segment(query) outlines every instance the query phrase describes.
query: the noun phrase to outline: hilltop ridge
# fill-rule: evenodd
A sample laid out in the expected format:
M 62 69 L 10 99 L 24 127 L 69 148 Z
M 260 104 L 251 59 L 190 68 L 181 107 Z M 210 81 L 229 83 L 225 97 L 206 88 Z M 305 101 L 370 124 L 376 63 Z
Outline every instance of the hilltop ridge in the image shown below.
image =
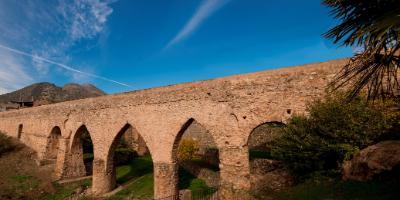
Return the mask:
M 48 82 L 40 82 L 25 87 L 16 91 L 0 95 L 0 104 L 6 104 L 12 101 L 34 101 L 34 106 L 61 102 L 92 97 L 96 97 L 106 95 L 106 93 L 93 85 L 89 84 L 79 84 L 73 83 L 65 84 L 62 88 L 56 85 Z

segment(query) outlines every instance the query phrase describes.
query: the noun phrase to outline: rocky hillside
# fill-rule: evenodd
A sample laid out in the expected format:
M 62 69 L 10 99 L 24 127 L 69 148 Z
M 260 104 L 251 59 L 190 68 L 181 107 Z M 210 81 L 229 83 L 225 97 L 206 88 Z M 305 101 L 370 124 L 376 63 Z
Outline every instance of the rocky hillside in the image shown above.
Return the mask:
M 93 85 L 87 84 L 82 85 L 73 83 L 64 85 L 64 87 L 59 87 L 54 84 L 44 82 L 42 83 L 36 83 L 13 92 L 1 95 L 0 96 L 0 104 L 4 104 L 13 101 L 17 101 L 21 100 L 26 101 L 30 101 L 34 100 L 34 106 L 73 100 L 101 96 L 107 94 Z

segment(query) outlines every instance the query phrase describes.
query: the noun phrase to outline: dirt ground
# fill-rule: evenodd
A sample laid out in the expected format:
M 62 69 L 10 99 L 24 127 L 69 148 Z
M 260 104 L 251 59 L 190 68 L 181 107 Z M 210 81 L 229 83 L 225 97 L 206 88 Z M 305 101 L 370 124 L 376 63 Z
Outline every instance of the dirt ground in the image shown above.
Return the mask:
M 54 165 L 48 165 L 39 167 L 34 161 L 35 155 L 34 151 L 23 145 L 18 144 L 15 150 L 4 154 L 0 156 L 0 199 L 40 199 L 40 197 L 47 193 L 54 193 L 55 189 L 52 183 L 52 173 Z

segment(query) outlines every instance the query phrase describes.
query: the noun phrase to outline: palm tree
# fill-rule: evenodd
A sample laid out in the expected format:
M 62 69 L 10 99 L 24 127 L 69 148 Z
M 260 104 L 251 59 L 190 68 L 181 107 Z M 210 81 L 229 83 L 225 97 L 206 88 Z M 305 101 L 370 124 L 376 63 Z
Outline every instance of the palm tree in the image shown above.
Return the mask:
M 336 76 L 330 85 L 333 89 L 344 88 L 349 88 L 348 98 L 351 99 L 358 95 L 361 91 L 366 91 L 368 99 L 385 98 L 390 98 L 398 96 L 400 91 L 398 76 L 400 50 L 400 0 L 323 0 L 323 3 L 332 9 L 331 13 L 342 22 L 324 34 L 326 38 L 333 39 L 334 43 L 338 43 L 345 46 L 350 46 L 362 49 L 355 54 Z

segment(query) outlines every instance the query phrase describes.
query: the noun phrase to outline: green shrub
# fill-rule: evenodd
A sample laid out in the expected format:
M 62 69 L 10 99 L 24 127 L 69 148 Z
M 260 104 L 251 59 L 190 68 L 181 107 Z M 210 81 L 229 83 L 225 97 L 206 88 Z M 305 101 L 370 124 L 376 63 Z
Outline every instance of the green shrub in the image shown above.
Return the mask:
M 273 142 L 270 147 L 272 157 L 284 161 L 291 170 L 299 175 L 305 175 L 319 171 L 331 171 L 339 170 L 343 161 L 351 158 L 354 153 L 367 146 L 377 142 L 384 136 L 391 134 L 394 127 L 398 127 L 398 111 L 392 109 L 394 104 L 390 102 L 383 103 L 377 102 L 372 103 L 367 101 L 360 97 L 349 103 L 343 103 L 344 98 L 340 95 L 327 96 L 324 100 L 319 100 L 313 103 L 308 106 L 309 116 L 294 116 L 283 130 L 282 136 Z
M 198 142 L 192 139 L 182 139 L 178 147 L 178 154 L 177 154 L 179 162 L 180 161 L 189 161 L 194 159 L 195 158 L 195 154 L 199 151 L 199 147 Z
M 11 137 L 8 136 L 1 132 L 0 133 L 0 156 L 4 153 L 11 151 L 15 149 L 15 145 L 12 140 Z
M 115 162 L 114 162 L 117 166 L 129 164 L 127 163 L 131 162 L 136 156 L 137 158 L 137 153 L 135 151 L 128 148 L 119 148 L 115 150 L 115 154 L 114 156 Z

